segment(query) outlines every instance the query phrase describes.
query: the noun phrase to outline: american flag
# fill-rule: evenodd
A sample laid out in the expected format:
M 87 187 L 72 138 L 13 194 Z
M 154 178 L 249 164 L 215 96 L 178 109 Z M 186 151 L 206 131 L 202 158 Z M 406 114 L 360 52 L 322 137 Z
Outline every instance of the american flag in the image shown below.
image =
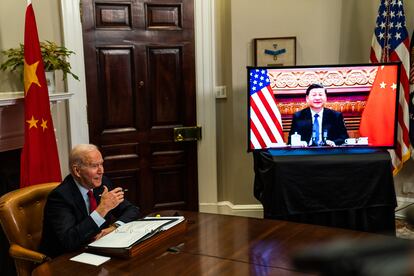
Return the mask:
M 402 63 L 401 70 L 398 113 L 397 144 L 395 150 L 390 150 L 394 172 L 395 175 L 402 167 L 404 162 L 409 159 L 410 155 L 409 122 L 409 80 L 408 75 L 410 66 L 409 53 L 409 38 L 405 22 L 405 18 L 402 0 L 381 0 L 371 47 L 370 59 L 371 63 L 401 61 Z
M 281 115 L 277 106 L 270 84 L 268 74 L 266 69 L 251 69 L 249 78 L 250 90 L 250 149 L 260 149 L 270 147 L 275 143 L 282 144 L 283 143 L 283 133 Z

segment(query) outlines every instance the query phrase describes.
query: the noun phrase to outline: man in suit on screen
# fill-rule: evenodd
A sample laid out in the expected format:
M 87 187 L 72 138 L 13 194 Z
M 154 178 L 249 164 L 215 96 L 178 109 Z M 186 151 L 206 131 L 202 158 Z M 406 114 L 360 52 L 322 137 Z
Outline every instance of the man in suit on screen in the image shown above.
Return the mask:
M 138 219 L 139 215 L 139 209 L 124 198 L 124 190 L 120 187 L 114 188 L 110 180 L 104 176 L 103 159 L 101 153 L 95 145 L 87 144 L 81 144 L 73 147 L 69 158 L 70 174 L 49 194 L 44 211 L 43 233 L 39 250 L 52 258 L 63 253 L 81 249 L 91 242 L 98 239 L 115 230 L 118 225 Z
M 349 138 L 342 113 L 325 107 L 327 99 L 327 92 L 325 87 L 320 84 L 311 84 L 306 91 L 306 100 L 308 107 L 293 114 L 292 125 L 289 134 L 288 143 L 291 144 L 291 135 L 296 134 L 294 133 L 301 135 L 301 140 L 306 142 L 309 146 L 322 146 L 320 145 L 334 146 L 344 144 L 345 139 Z

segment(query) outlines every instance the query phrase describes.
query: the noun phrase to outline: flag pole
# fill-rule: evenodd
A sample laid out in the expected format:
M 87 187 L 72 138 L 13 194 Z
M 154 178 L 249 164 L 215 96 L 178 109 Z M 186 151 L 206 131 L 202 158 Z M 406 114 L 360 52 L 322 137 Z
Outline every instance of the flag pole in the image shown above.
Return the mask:
M 385 0 L 387 4 L 386 9 L 387 10 L 385 18 L 386 19 L 385 22 L 384 45 L 383 50 L 381 57 L 381 62 L 388 62 L 389 60 L 389 38 L 390 32 L 389 34 L 390 27 L 389 29 L 390 23 L 390 1 L 386 0 Z

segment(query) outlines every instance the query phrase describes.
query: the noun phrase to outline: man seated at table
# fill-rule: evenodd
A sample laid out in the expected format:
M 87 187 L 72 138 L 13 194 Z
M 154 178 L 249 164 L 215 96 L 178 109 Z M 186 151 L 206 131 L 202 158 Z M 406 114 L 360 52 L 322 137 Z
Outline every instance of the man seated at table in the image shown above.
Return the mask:
M 311 84 L 306 91 L 306 100 L 308 107 L 293 114 L 291 129 L 289 133 L 288 143 L 291 144 L 291 137 L 294 133 L 301 135 L 301 140 L 312 146 L 317 146 L 321 145 L 334 146 L 344 144 L 345 139 L 349 138 L 342 113 L 325 107 L 327 99 L 327 91 L 325 87 L 320 84 Z
M 89 243 L 115 230 L 118 225 L 135 220 L 139 217 L 139 209 L 124 198 L 124 193 L 121 187 L 114 188 L 110 180 L 104 176 L 103 159 L 101 153 L 95 145 L 87 144 L 81 144 L 74 147 L 71 152 L 69 158 L 70 174 L 49 195 L 44 210 L 43 233 L 39 250 L 50 257 L 54 257 L 63 253 L 81 249 Z

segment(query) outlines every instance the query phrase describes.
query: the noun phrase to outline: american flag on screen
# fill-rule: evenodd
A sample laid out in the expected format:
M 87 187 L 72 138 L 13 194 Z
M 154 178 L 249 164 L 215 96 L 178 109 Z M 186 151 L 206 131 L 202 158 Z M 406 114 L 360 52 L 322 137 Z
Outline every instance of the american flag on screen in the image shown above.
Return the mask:
M 405 22 L 405 18 L 402 0 L 381 0 L 371 47 L 370 60 L 373 63 L 398 61 L 402 62 L 401 71 L 398 111 L 397 145 L 395 150 L 390 150 L 394 172 L 395 175 L 402 167 L 404 162 L 409 159 L 410 155 L 409 122 L 409 84 L 408 73 L 410 69 L 409 52 L 409 38 Z
M 283 138 L 283 133 L 281 115 L 277 106 L 270 84 L 269 78 L 266 69 L 258 69 L 254 70 L 251 70 L 249 79 L 250 85 L 250 149 L 258 149 L 270 147 L 273 143 L 284 143 Z

